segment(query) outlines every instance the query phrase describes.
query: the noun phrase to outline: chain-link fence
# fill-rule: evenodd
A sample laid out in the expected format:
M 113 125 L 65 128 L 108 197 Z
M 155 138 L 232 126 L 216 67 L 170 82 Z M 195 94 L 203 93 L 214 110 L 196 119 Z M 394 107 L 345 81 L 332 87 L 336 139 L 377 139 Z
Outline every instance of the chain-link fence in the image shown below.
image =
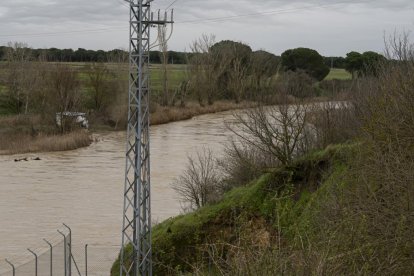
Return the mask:
M 84 245 L 72 243 L 72 237 L 71 230 L 66 224 L 64 229 L 58 230 L 55 236 L 45 239 L 35 248 L 30 248 L 20 256 L 4 260 L 0 260 L 0 276 L 46 276 L 50 275 L 57 276 L 70 276 L 74 275 L 81 276 L 106 276 L 110 275 L 111 266 L 118 256 L 120 245 L 110 245 L 88 244 Z

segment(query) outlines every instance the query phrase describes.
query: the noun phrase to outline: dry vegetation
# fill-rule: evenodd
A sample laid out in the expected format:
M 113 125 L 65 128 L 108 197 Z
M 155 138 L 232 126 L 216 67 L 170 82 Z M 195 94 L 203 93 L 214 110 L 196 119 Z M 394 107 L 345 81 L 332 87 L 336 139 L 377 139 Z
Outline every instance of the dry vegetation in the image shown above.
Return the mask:
M 386 62 L 376 70 L 377 75 L 358 78 L 355 83 L 352 96 L 347 104 L 333 104 L 321 105 L 319 110 L 313 110 L 305 120 L 301 115 L 301 121 L 313 122 L 316 127 L 314 149 L 318 149 L 334 143 L 344 143 L 321 150 L 308 152 L 303 156 L 293 156 L 285 159 L 286 154 L 280 154 L 280 148 L 289 153 L 296 134 L 288 128 L 302 128 L 303 124 L 295 125 L 295 112 L 285 113 L 288 124 L 278 118 L 255 112 L 238 119 L 244 128 L 239 134 L 243 146 L 233 143 L 224 162 L 225 170 L 221 180 L 203 182 L 205 192 L 212 190 L 216 195 L 217 183 L 230 185 L 231 191 L 225 194 L 219 202 L 205 203 L 197 211 L 171 219 L 157 226 L 153 232 L 154 255 L 154 271 L 161 275 L 401 275 L 412 275 L 414 271 L 414 206 L 414 47 L 407 42 L 406 37 L 392 39 L 388 45 L 390 63 Z M 206 159 L 200 158 L 187 176 L 204 172 L 201 163 L 212 167 L 211 156 Z M 266 157 L 277 161 L 275 168 L 264 167 Z M 115 263 L 111 275 L 117 275 L 119 263 Z M 193 187 L 187 183 L 199 178 L 186 178 L 186 187 Z M 208 200 L 209 196 L 204 194 L 203 198 Z
M 255 106 L 257 102 L 272 104 L 279 102 L 274 90 L 285 89 L 292 100 L 296 97 L 309 99 L 318 95 L 314 80 L 302 72 L 279 74 L 279 58 L 264 51 L 253 52 L 250 47 L 242 43 L 227 41 L 215 43 L 214 36 L 204 36 L 192 43 L 188 66 L 164 65 L 152 68 L 151 123 L 154 125 L 189 119 L 198 115 Z M 11 43 L 5 53 L 6 61 L 1 64 L 0 79 L 0 114 L 31 117 L 41 119 L 28 124 L 0 130 L 2 137 L 11 136 L 20 131 L 24 143 L 29 141 L 27 134 L 33 137 L 48 137 L 55 133 L 63 134 L 72 131 L 72 126 L 64 121 L 60 128 L 56 129 L 55 114 L 63 112 L 83 112 L 88 114 L 91 129 L 122 130 L 126 128 L 128 109 L 128 87 L 126 59 L 114 59 L 112 63 L 85 64 L 81 63 L 47 63 L 41 54 L 36 61 L 27 45 L 20 43 Z M 166 61 L 166 44 L 163 50 L 163 61 Z M 14 120 L 7 117 L 1 120 Z
M 4 116 L 0 118 L 0 154 L 12 154 L 36 152 L 62 151 L 71 150 L 83 147 L 89 146 L 92 142 L 91 134 L 84 130 L 76 130 L 72 132 L 61 134 L 55 128 L 45 124 L 40 115 L 36 116 L 32 115 L 19 115 L 17 116 Z
M 195 116 L 200 115 L 225 111 L 238 109 L 242 109 L 257 106 L 257 103 L 253 102 L 244 102 L 237 104 L 233 102 L 227 101 L 218 101 L 213 104 L 205 106 L 201 106 L 197 103 L 189 103 L 184 107 L 157 107 L 155 111 L 151 115 L 150 119 L 152 125 L 156 125 L 163 124 L 175 121 L 185 120 L 190 119 Z
M 15 134 L 0 134 L 0 154 L 15 154 L 28 153 L 41 152 L 64 151 L 77 149 L 83 147 L 89 146 L 93 141 L 90 134 L 83 130 L 63 134 L 53 135 L 38 135 L 34 137 L 32 135 L 19 133 Z

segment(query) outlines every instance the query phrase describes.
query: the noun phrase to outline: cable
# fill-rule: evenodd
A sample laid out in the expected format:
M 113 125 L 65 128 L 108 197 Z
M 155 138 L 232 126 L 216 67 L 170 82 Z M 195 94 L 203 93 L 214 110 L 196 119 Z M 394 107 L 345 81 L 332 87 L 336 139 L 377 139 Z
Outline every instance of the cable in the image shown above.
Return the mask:
M 282 10 L 276 10 L 264 12 L 260 12 L 247 14 L 242 14 L 238 15 L 221 17 L 213 18 L 209 18 L 193 20 L 189 20 L 176 22 L 176 24 L 198 23 L 209 22 L 217 22 L 226 21 L 232 19 L 238 19 L 238 18 L 254 16 L 265 15 L 289 13 L 297 11 L 304 10 L 321 7 L 331 6 L 343 4 L 347 3 L 351 3 L 348 1 L 343 1 L 341 2 L 332 3 L 326 4 L 322 4 L 312 5 L 305 7 L 301 7 Z M 367 1 L 362 1 L 362 3 L 366 2 L 370 2 L 371 0 Z M 360 3 L 359 1 L 357 2 L 350 2 L 353 3 Z
M 167 10 L 171 7 L 177 2 L 180 0 L 175 0 L 164 10 Z
M 120 3 L 124 6 L 128 8 L 130 7 L 122 0 L 115 0 Z
M 261 12 L 222 17 L 212 18 L 206 18 L 202 19 L 181 21 L 175 22 L 177 24 L 200 23 L 211 22 L 220 22 L 224 21 L 237 19 L 250 16 L 269 15 L 276 14 L 291 13 L 296 11 L 305 10 L 318 7 L 322 7 L 331 6 L 348 3 L 361 3 L 372 2 L 372 0 L 362 1 L 355 2 L 343 1 L 335 3 L 325 4 L 320 4 L 311 6 L 294 8 L 290 9 Z M 19 34 L 12 34 L 0 35 L 0 38 L 9 37 L 17 37 L 21 36 L 30 37 L 58 36 L 68 34 L 75 34 L 90 33 L 107 31 L 114 30 L 124 30 L 126 27 L 119 27 L 113 28 L 109 27 L 107 28 L 78 30 L 78 31 L 59 32 L 43 33 Z M 180 0 L 175 0 L 171 5 Z
M 157 45 L 155 41 L 154 43 L 150 45 L 150 49 L 152 49 L 159 46 L 164 45 L 171 39 L 173 32 L 174 28 L 173 30 L 174 24 L 172 24 L 171 27 L 170 36 L 169 34 L 168 38 L 163 41 L 161 41 L 158 37 L 156 41 L 160 40 L 160 43 L 158 44 Z

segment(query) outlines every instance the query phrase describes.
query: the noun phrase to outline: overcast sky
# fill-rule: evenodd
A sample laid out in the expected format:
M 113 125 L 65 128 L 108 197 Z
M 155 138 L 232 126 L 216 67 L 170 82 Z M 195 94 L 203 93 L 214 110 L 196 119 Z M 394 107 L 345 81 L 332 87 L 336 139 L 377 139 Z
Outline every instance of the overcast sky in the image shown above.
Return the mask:
M 262 49 L 278 54 L 289 48 L 306 47 L 315 49 L 324 55 L 343 55 L 352 50 L 362 51 L 371 50 L 382 52 L 384 33 L 389 35 L 396 31 L 414 31 L 414 0 L 308 0 L 179 0 L 172 6 L 175 10 L 175 20 L 174 33 L 169 45 L 169 49 L 181 51 L 188 49 L 191 42 L 203 33 L 215 34 L 217 41 L 228 39 L 247 43 L 255 50 Z M 4 45 L 11 41 L 25 42 L 34 48 L 72 48 L 101 49 L 128 48 L 128 10 L 124 0 L 0 0 L 0 45 Z M 174 0 L 154 0 L 153 10 L 167 8 Z

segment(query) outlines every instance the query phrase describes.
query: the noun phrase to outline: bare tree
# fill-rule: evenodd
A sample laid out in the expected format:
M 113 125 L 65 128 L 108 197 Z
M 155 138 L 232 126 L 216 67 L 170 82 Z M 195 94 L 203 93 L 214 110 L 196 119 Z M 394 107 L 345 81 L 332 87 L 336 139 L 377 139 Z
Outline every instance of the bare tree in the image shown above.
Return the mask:
M 62 65 L 57 65 L 51 73 L 50 71 L 47 82 L 47 88 L 46 101 L 48 109 L 44 111 L 49 113 L 48 115 L 55 120 L 56 113 L 60 113 L 61 117 L 64 119 L 63 112 L 78 111 L 81 101 L 81 95 L 80 84 L 76 72 L 70 67 Z M 70 128 L 71 124 L 62 119 L 61 127 L 61 132 L 67 131 Z
M 190 208 L 194 210 L 202 207 L 216 199 L 218 195 L 218 190 L 220 179 L 216 166 L 216 162 L 211 150 L 205 149 L 201 152 L 198 152 L 196 158 L 188 157 L 188 163 L 187 167 L 182 175 L 176 179 L 173 185 L 173 189 L 178 193 L 183 202 L 188 203 Z
M 212 51 L 212 47 L 215 43 L 215 36 L 203 34 L 202 37 L 194 41 L 190 46 L 192 52 L 192 56 L 190 62 L 191 87 L 195 94 L 200 105 L 203 106 L 205 99 L 209 105 L 213 104 L 216 96 L 218 87 L 217 86 L 218 76 L 220 76 L 228 59 L 218 59 L 217 51 Z
M 240 103 L 244 94 L 246 89 L 247 79 L 250 63 L 250 54 L 247 56 L 244 47 L 238 47 L 237 44 L 231 44 L 228 50 L 226 47 L 225 50 L 220 56 L 225 60 L 227 59 L 228 69 L 227 68 L 228 76 L 228 87 L 236 103 Z
M 33 84 L 36 80 L 36 71 L 32 70 L 33 66 L 30 62 L 31 55 L 31 51 L 27 44 L 17 42 L 13 43 L 9 42 L 6 53 L 7 65 L 6 87 L 8 108 L 14 112 L 19 114 L 28 112 L 30 93 L 34 86 Z
M 395 31 L 394 34 L 389 36 L 387 39 L 384 35 L 385 55 L 388 59 L 393 60 L 391 59 L 397 60 L 401 62 L 413 61 L 414 45 L 410 41 L 409 37 L 409 33 L 405 33 L 399 34 Z
M 87 67 L 88 72 L 87 72 L 89 84 L 91 88 L 91 98 L 93 103 L 94 109 L 98 111 L 102 111 L 108 104 L 110 100 L 109 96 L 111 91 L 109 85 L 108 80 L 111 74 L 109 70 L 105 64 L 100 63 L 98 64 L 95 63 L 91 66 Z
M 180 107 L 185 107 L 185 100 L 188 94 L 189 81 L 188 80 L 180 82 L 180 85 L 177 90 L 177 93 L 176 93 L 179 98 L 180 102 Z
M 253 147 L 262 152 L 276 158 L 284 165 L 290 165 L 296 156 L 300 156 L 307 152 L 311 146 L 312 142 L 312 136 L 307 123 L 308 110 L 312 107 L 298 102 L 289 105 L 287 96 L 285 93 L 283 104 L 265 107 L 261 106 L 240 112 L 234 114 L 234 122 L 228 125 L 229 129 L 238 137 L 239 141 Z
M 120 126 L 126 125 L 128 112 L 128 104 L 127 106 L 128 99 L 128 92 L 127 94 L 129 84 L 127 79 L 125 77 L 128 73 L 128 52 L 121 48 L 116 50 L 112 51 L 113 52 L 109 58 L 109 64 L 106 64 L 107 69 L 109 70 L 109 74 L 113 77 L 109 83 L 110 93 L 110 100 L 106 109 L 108 117 L 107 123 L 110 123 L 116 130 Z
M 226 147 L 224 153 L 224 157 L 218 160 L 218 165 L 223 177 L 222 190 L 227 191 L 235 187 L 243 186 L 256 179 L 261 176 L 266 169 L 277 167 L 279 164 L 277 158 L 260 150 L 253 146 L 247 143 L 239 143 L 235 141 L 231 141 Z
M 234 97 L 236 103 L 240 103 L 241 99 L 244 94 L 246 86 L 246 79 L 248 70 L 248 66 L 244 65 L 241 59 L 235 59 L 232 63 L 229 72 L 229 83 L 228 85 Z
M 335 144 L 344 143 L 357 137 L 361 127 L 355 112 L 355 105 L 353 105 L 349 102 L 324 102 L 317 104 L 317 107 L 311 112 L 308 121 L 315 126 L 316 139 L 319 148 L 324 148 L 331 144 Z

